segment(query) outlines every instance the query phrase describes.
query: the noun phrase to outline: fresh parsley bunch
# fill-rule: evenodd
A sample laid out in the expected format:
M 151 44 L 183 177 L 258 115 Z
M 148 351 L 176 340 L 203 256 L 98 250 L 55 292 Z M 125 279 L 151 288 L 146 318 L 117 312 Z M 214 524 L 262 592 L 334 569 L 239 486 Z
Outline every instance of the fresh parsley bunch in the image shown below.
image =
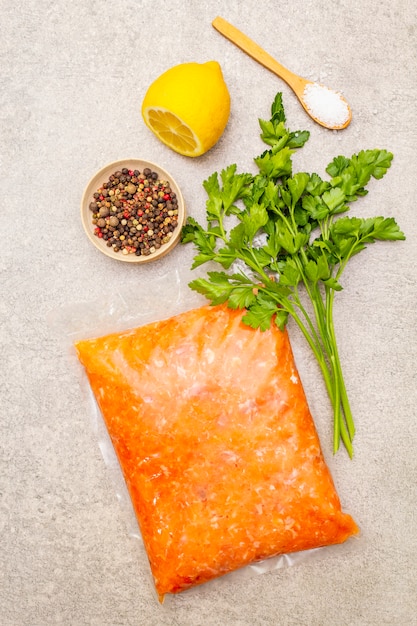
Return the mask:
M 330 180 L 324 180 L 318 175 L 292 171 L 292 154 L 307 142 L 309 131 L 290 132 L 285 126 L 286 118 L 280 92 L 272 104 L 270 121 L 259 120 L 262 139 L 270 148 L 254 160 L 259 169 L 259 174 L 237 173 L 235 165 L 230 165 L 219 174 L 215 172 L 203 183 L 208 196 L 206 207 L 206 227 L 190 216 L 182 232 L 182 243 L 193 242 L 197 250 L 192 267 L 197 267 L 207 262 L 217 262 L 225 271 L 209 271 L 206 278 L 198 278 L 189 284 L 192 289 L 206 296 L 213 305 L 226 302 L 231 309 L 246 309 L 243 321 L 248 325 L 265 331 L 273 322 L 283 329 L 290 315 L 296 321 L 319 363 L 334 412 L 334 452 L 338 451 L 341 439 L 352 458 L 355 429 L 340 362 L 334 325 L 333 308 L 335 294 L 342 289 L 340 279 L 349 259 L 377 240 L 405 240 L 394 218 L 362 218 L 346 216 L 352 202 L 367 194 L 366 186 L 371 178 L 381 179 L 391 164 L 393 155 L 385 150 L 364 150 L 349 158 L 338 156 L 325 168 Z

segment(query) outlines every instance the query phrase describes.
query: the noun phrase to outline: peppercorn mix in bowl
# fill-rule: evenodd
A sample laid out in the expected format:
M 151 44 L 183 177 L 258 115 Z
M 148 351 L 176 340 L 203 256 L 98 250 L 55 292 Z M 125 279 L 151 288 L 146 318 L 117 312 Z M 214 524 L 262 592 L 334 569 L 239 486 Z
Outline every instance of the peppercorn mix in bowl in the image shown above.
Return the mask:
M 180 239 L 182 226 L 185 220 L 185 205 L 181 191 L 172 176 L 160 166 L 148 161 L 137 159 L 124 159 L 110 163 L 98 171 L 90 180 L 82 196 L 81 209 L 81 217 L 84 229 L 89 239 L 101 252 L 114 259 L 132 263 L 145 263 L 161 258 L 174 248 Z

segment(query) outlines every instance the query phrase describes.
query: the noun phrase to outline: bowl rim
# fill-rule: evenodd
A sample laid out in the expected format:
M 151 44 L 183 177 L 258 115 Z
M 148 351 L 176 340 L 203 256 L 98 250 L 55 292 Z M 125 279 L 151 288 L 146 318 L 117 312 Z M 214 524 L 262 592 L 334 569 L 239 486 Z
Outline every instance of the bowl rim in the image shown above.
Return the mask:
M 132 157 L 112 161 L 103 166 L 92 175 L 86 185 L 82 195 L 80 208 L 82 225 L 89 240 L 98 250 L 110 258 L 116 260 L 129 263 L 147 263 L 158 260 L 170 252 L 179 242 L 183 225 L 185 224 L 186 216 L 185 202 L 180 187 L 174 178 L 164 167 L 146 159 Z M 163 245 L 152 254 L 138 256 L 131 254 L 117 253 L 107 246 L 104 240 L 94 236 L 94 226 L 91 219 L 91 212 L 88 205 L 92 200 L 93 194 L 111 173 L 123 167 L 131 169 L 137 169 L 142 172 L 147 167 L 158 174 L 159 178 L 168 182 L 175 193 L 178 201 L 178 224 L 169 242 Z

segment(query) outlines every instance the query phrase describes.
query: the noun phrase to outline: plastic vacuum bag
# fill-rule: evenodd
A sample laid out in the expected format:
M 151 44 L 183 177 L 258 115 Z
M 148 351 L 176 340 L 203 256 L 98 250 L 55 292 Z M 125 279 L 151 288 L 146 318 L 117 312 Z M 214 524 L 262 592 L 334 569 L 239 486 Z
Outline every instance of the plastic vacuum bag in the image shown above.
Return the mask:
M 344 513 L 323 455 L 291 349 L 288 333 L 275 328 L 262 333 L 240 323 L 241 312 L 208 305 L 188 288 L 189 276 L 177 271 L 154 281 L 143 290 L 114 293 L 108 302 L 78 304 L 55 313 L 53 319 L 82 364 L 93 394 L 90 405 L 103 458 L 114 475 L 118 496 L 124 506 L 133 506 L 131 535 L 143 540 L 159 599 L 225 576 L 243 577 L 275 570 L 323 553 L 327 546 L 341 543 L 359 531 L 351 516 Z

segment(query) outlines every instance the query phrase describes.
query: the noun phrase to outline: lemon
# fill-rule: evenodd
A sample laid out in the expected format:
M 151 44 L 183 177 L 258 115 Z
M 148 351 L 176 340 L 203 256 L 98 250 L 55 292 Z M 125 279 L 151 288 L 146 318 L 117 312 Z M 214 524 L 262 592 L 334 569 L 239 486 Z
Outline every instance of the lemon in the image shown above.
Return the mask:
M 219 63 L 214 60 L 204 63 L 183 63 L 170 68 L 156 79 L 147 90 L 142 105 L 142 115 L 145 123 L 160 140 L 175 151 L 185 156 L 194 157 L 202 155 L 215 145 L 223 133 L 230 115 L 230 95 Z

